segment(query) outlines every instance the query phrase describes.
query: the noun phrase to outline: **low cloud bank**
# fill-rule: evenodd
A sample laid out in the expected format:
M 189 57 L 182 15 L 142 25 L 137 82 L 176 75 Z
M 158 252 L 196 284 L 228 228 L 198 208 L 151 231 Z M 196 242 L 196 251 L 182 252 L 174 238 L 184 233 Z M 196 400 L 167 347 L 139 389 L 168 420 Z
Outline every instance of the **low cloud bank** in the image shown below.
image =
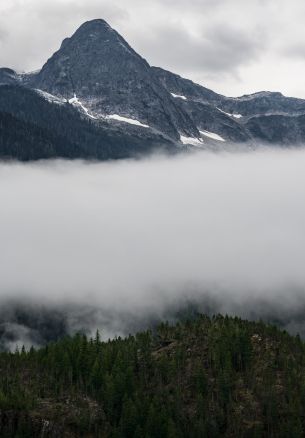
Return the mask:
M 263 317 L 283 322 L 292 332 L 303 331 L 303 311 L 305 307 L 305 202 L 305 150 L 273 150 L 213 154 L 204 152 L 187 156 L 150 158 L 137 161 L 130 160 L 107 163 L 93 163 L 56 161 L 31 164 L 0 163 L 0 297 L 2 326 L 0 333 L 7 333 L 7 326 L 15 333 L 20 322 L 16 316 L 8 317 L 7 306 L 24 303 L 31 308 L 56 309 L 65 317 L 66 331 L 82 328 L 93 330 L 102 323 L 106 335 L 123 334 L 141 325 L 140 321 L 158 319 L 190 303 L 196 303 L 201 310 L 220 311 L 256 318 Z M 29 320 L 23 327 L 23 339 L 28 336 Z

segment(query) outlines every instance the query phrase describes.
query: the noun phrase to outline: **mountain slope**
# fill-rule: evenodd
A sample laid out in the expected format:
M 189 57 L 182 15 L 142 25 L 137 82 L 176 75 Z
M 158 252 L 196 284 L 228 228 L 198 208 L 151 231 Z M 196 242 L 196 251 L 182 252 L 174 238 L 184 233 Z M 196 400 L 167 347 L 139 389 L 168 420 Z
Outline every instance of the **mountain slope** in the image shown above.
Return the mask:
M 295 115 L 273 114 L 275 115 L 269 114 L 271 115 L 259 116 L 260 115 L 250 118 L 246 123 L 247 129 L 256 137 L 267 143 L 280 145 L 282 146 L 303 144 L 305 140 L 305 114 Z
M 18 82 L 18 77 L 17 73 L 13 70 L 8 68 L 0 68 L 0 86 L 4 85 L 17 84 Z
M 145 130 L 144 137 L 141 127 L 133 126 L 128 132 L 120 130 L 106 122 L 88 119 L 70 104 L 51 103 L 39 94 L 29 89 L 19 86 L 9 85 L 0 87 L 0 156 L 4 158 L 13 158 L 23 160 L 35 160 L 45 158 L 54 158 L 58 157 L 65 158 L 100 159 L 104 160 L 130 157 L 139 154 L 145 154 L 159 147 L 170 152 L 176 149 L 172 143 L 162 137 Z
M 41 89 L 55 95 L 71 99 L 75 95 L 95 116 L 116 115 L 135 119 L 142 123 L 163 133 L 174 139 L 179 140 L 181 134 L 189 136 L 199 136 L 196 127 L 187 116 L 176 104 L 173 98 L 155 78 L 151 71 L 149 64 L 134 51 L 122 37 L 103 20 L 93 20 L 82 25 L 72 37 L 64 40 L 59 51 L 52 56 L 37 75 L 31 76 L 29 83 L 32 87 Z
M 305 428 L 305 381 L 304 377 L 305 347 L 302 341 L 263 323 L 248 322 L 239 319 L 218 316 L 211 319 L 202 316 L 192 322 L 180 323 L 173 327 L 166 324 L 159 326 L 154 335 L 149 331 L 123 339 L 119 338 L 106 343 L 100 342 L 99 335 L 93 340 L 88 340 L 85 336 L 77 335 L 73 338 L 67 338 L 36 351 L 0 354 L 0 432 L 2 437 L 122 437 L 238 437 L 303 437 Z
M 160 68 L 152 67 L 153 71 L 155 75 L 167 90 L 173 95 L 181 109 L 187 113 L 199 130 L 206 130 L 221 135 L 224 139 L 236 142 L 243 142 L 251 140 L 251 136 L 247 131 L 242 124 L 239 123 L 235 117 L 227 114 L 218 108 L 222 105 L 225 97 L 215 93 L 212 91 L 179 76 Z
M 60 137 L 45 129 L 40 128 L 33 124 L 15 118 L 11 114 L 0 112 L 0 154 L 2 158 L 10 159 L 17 158 L 23 161 L 42 158 L 67 157 L 65 154 L 65 150 L 70 150 L 71 156 L 73 153 L 74 145 L 69 142 L 65 137 Z
M 11 134 L 5 131 L 3 123 L 0 150 L 1 157 L 28 159 L 57 157 L 107 159 L 123 158 L 144 153 L 155 148 L 173 151 L 194 147 L 204 148 L 215 147 L 222 148 L 225 141 L 252 145 L 264 143 L 288 146 L 304 143 L 305 135 L 302 125 L 305 112 L 305 100 L 286 97 L 280 93 L 262 92 L 234 98 L 224 96 L 168 71 L 150 65 L 128 45 L 124 39 L 102 19 L 85 22 L 71 37 L 64 40 L 60 48 L 39 71 L 26 74 L 19 74 L 8 68 L 0 68 L 0 111 L 20 120 L 46 130 L 44 135 L 47 145 L 41 144 L 41 134 L 34 154 L 33 141 L 37 133 L 33 131 L 28 140 L 26 134 L 28 128 L 24 127 L 25 134 L 21 135 L 21 125 L 16 127 L 19 137 L 16 144 L 23 144 L 24 150 L 21 154 L 22 146 L 12 147 L 11 153 L 7 155 L 8 139 L 12 140 Z M 27 94 L 31 89 L 33 94 Z
M 235 98 L 223 96 L 180 76 L 157 67 L 153 67 L 154 74 L 169 92 L 176 97 L 178 103 L 189 115 L 199 129 L 209 130 L 222 135 L 225 139 L 237 142 L 252 141 L 259 141 L 269 143 L 275 143 L 291 145 L 305 141 L 305 136 L 300 123 L 305 112 L 305 100 L 301 99 L 286 97 L 277 92 L 260 92 Z M 270 128 L 270 134 L 266 133 Z M 276 135 L 272 134 L 277 131 Z

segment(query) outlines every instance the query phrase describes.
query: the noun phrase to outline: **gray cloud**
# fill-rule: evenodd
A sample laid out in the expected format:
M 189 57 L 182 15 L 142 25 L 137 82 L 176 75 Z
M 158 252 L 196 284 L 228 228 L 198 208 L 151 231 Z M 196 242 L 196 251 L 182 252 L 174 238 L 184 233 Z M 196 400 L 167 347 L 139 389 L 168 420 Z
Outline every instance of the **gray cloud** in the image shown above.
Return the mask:
M 290 320 L 304 310 L 305 299 L 305 238 L 304 234 L 305 210 L 303 201 L 305 194 L 305 151 L 280 151 L 271 150 L 261 152 L 220 154 L 204 153 L 170 159 L 159 157 L 145 160 L 98 164 L 87 164 L 79 162 L 60 162 L 32 164 L 0 164 L 0 201 L 1 205 L 0 228 L 0 301 L 2 305 L 10 300 L 60 308 L 76 306 L 80 316 L 88 306 L 100 315 L 92 318 L 91 325 L 96 320 L 104 321 L 108 332 L 123 332 L 128 329 L 128 321 L 137 326 L 140 319 L 159 317 L 187 302 L 213 303 L 213 309 L 252 316 L 268 314 Z
M 303 59 L 305 59 L 305 49 L 304 44 L 300 42 L 301 43 L 292 44 L 288 46 L 283 48 L 283 50 L 282 50 L 285 55 L 289 57 L 293 57 Z
M 251 38 L 246 32 L 222 23 L 217 31 L 213 27 L 198 35 L 193 35 L 185 28 L 179 28 L 176 26 L 166 26 L 158 29 L 153 35 L 150 35 L 150 39 L 142 40 L 143 51 L 151 54 L 153 60 L 157 60 L 161 61 L 161 65 L 166 65 L 171 71 L 177 69 L 184 72 L 185 75 L 191 75 L 195 70 L 197 73 L 203 71 L 207 74 L 213 73 L 224 76 L 225 75 L 236 74 L 241 66 L 247 64 L 252 63 L 258 57 L 264 46 L 264 42 L 261 35 L 253 35 Z M 159 49 L 163 42 L 165 42 L 168 50 L 160 53 Z
M 115 25 L 122 20 L 128 20 L 128 14 L 125 9 L 107 0 L 91 0 L 87 3 L 80 0 L 55 0 L 49 1 L 29 0 L 21 7 L 18 0 L 12 0 L 5 2 L 6 6 L 0 15 L 0 31 L 4 32 L 7 36 L 6 45 L 2 47 L 2 52 L 0 56 L 0 65 L 11 66 L 19 70 L 29 70 L 40 68 L 52 53 L 59 48 L 61 41 L 66 37 L 71 35 L 84 21 L 100 17 L 104 18 Z
M 1 43 L 5 42 L 6 38 L 7 38 L 8 34 L 4 29 L 0 29 L 0 41 Z
M 240 0 L 149 0 L 145 2 L 138 0 L 119 0 L 115 2 L 108 0 L 89 0 L 85 2 L 80 0 L 29 0 L 21 3 L 17 0 L 2 0 L 0 7 L 0 32 L 7 34 L 6 41 L 1 43 L 0 65 L 13 67 L 19 70 L 31 70 L 41 67 L 46 60 L 60 45 L 62 39 L 72 34 L 84 20 L 101 17 L 107 20 L 146 58 L 155 65 L 168 68 L 227 95 L 239 95 L 259 90 L 278 90 L 290 95 L 305 96 L 301 71 L 305 68 L 304 56 L 288 56 L 285 47 L 299 47 L 304 38 L 304 29 L 302 21 L 305 10 L 302 0 L 295 0 L 292 4 L 281 0 L 255 0 L 248 2 Z M 287 81 L 287 77 L 293 77 L 294 81 Z

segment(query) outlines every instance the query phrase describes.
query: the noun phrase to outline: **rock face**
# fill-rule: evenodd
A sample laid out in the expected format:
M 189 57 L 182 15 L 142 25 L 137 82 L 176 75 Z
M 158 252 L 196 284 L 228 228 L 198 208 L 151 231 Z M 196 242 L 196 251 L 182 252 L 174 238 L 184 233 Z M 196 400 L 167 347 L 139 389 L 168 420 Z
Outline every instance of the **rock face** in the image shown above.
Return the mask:
M 168 91 L 175 95 L 179 104 L 189 115 L 198 128 L 215 132 L 221 135 L 226 139 L 236 142 L 260 142 L 284 144 L 296 144 L 305 141 L 305 132 L 302 126 L 302 120 L 305 113 L 305 100 L 287 97 L 278 92 L 260 92 L 235 98 L 223 96 L 170 72 L 159 68 L 153 67 L 154 74 Z
M 45 132 L 43 144 L 47 145 L 51 142 L 50 151 L 61 150 L 61 156 L 99 159 L 120 158 L 150 150 L 155 147 L 178 150 L 187 147 L 222 147 L 224 141 L 254 145 L 262 142 L 283 145 L 301 144 L 305 141 L 303 122 L 305 115 L 305 100 L 286 97 L 279 93 L 265 91 L 234 98 L 224 96 L 161 68 L 153 67 L 130 47 L 124 39 L 101 18 L 84 23 L 71 37 L 64 40 L 60 48 L 46 63 L 39 72 L 27 74 L 19 74 L 8 68 L 0 68 L 0 88 L 11 87 L 8 91 L 0 92 L 0 110 L 14 116 L 19 135 L 18 150 L 26 136 L 21 135 L 21 125 L 31 123 L 33 145 L 37 134 L 36 128 L 46 129 L 45 121 L 41 121 L 39 108 L 45 108 L 46 103 L 55 107 L 60 116 L 68 117 L 74 128 L 69 131 L 59 124 L 54 110 L 46 111 L 52 113 L 51 133 Z M 66 151 L 58 143 L 64 144 L 71 134 L 77 132 L 75 140 L 84 138 L 89 130 L 94 137 L 94 152 L 86 141 L 81 148 L 79 142 Z M 72 123 L 71 110 L 90 124 L 77 127 L 77 116 Z M 31 95 L 27 100 L 22 90 L 31 88 L 37 95 L 37 100 Z M 44 151 L 36 151 L 35 156 L 42 158 L 46 155 Z M 7 135 L 5 148 L 5 152 L 12 135 Z M 5 100 L 1 101 L 1 95 L 5 95 Z M 114 145 L 119 143 L 120 147 L 116 149 Z
M 255 137 L 266 143 L 275 144 L 283 147 L 289 145 L 299 145 L 304 144 L 305 138 L 305 114 L 297 115 L 292 116 L 286 115 L 274 115 L 258 116 L 250 118 L 246 123 L 246 127 L 252 134 Z
M 2 85 L 0 89 L 0 158 L 12 158 L 26 161 L 53 158 L 77 159 L 75 158 L 101 160 L 127 158 L 139 154 L 143 155 L 149 153 L 157 147 L 169 152 L 177 153 L 177 146 L 171 141 L 167 140 L 161 135 L 149 129 L 123 123 L 116 124 L 102 120 L 93 120 L 76 107 L 53 96 L 18 85 Z M 122 125 L 128 125 L 127 129 Z
M 294 115 L 305 112 L 305 101 L 301 99 L 285 97 L 285 96 L 278 92 L 270 92 L 265 91 L 247 95 L 237 98 L 225 98 L 222 102 L 222 108 L 231 113 L 236 113 L 244 115 L 242 116 L 267 115 L 271 114 Z
M 220 109 L 227 98 L 210 90 L 194 83 L 177 75 L 159 68 L 153 67 L 154 74 L 162 84 L 175 98 L 181 109 L 187 113 L 199 130 L 205 130 L 221 135 L 224 139 L 236 142 L 243 142 L 251 140 L 251 135 L 235 117 L 226 113 Z
M 17 73 L 13 70 L 8 68 L 0 68 L 0 86 L 5 85 L 15 84 L 18 83 L 18 77 Z
M 199 136 L 196 126 L 180 108 L 172 97 L 153 74 L 148 63 L 135 52 L 122 37 L 103 20 L 93 20 L 82 25 L 72 37 L 64 40 L 59 51 L 52 56 L 37 75 L 32 77 L 29 84 L 34 87 L 58 96 L 70 99 L 76 96 L 87 109 L 94 115 L 118 115 L 122 117 L 134 119 L 175 139 L 180 139 L 180 134 L 188 136 Z

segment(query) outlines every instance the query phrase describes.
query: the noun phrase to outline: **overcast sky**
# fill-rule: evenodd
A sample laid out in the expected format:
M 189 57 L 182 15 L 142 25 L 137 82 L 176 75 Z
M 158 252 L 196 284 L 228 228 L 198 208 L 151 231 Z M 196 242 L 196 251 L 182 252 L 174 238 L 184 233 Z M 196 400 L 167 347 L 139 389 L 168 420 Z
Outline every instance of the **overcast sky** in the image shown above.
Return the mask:
M 305 88 L 303 79 L 305 68 L 305 0 L 144 0 L 0 0 L 0 65 L 28 71 L 38 69 L 59 46 L 62 39 L 72 34 L 81 23 L 89 19 L 104 18 L 123 35 L 134 48 L 152 64 L 167 68 L 226 95 L 238 95 L 263 90 L 278 90 L 287 95 L 305 97 Z

